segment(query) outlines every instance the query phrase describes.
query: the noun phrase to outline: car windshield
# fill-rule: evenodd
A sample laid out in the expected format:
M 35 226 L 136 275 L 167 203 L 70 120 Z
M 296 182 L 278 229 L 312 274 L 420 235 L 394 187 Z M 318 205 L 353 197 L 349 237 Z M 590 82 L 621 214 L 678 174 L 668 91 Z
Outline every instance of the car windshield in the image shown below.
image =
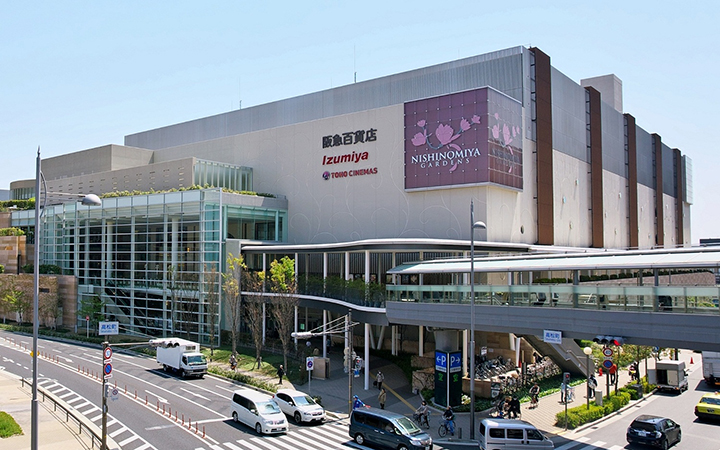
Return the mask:
M 656 427 L 653 423 L 641 422 L 634 422 L 631 424 L 631 428 L 638 430 L 651 431 L 656 431 Z
M 280 411 L 278 407 L 275 402 L 271 401 L 267 402 L 261 402 L 257 404 L 258 410 L 258 412 L 262 414 L 265 413 L 265 414 L 270 413 L 280 413 Z
M 207 364 L 206 363 L 206 359 L 204 355 L 194 355 L 188 357 L 188 364 L 193 365 Z
M 720 398 L 708 397 L 704 397 L 701 399 L 701 403 L 703 403 L 713 405 L 720 405 Z
M 411 435 L 416 434 L 421 432 L 414 422 L 406 417 L 402 417 L 397 420 L 396 424 L 403 434 L 407 435 Z
M 315 405 L 316 403 L 312 398 L 306 395 L 302 395 L 304 396 L 298 396 L 292 398 L 297 406 L 304 406 Z

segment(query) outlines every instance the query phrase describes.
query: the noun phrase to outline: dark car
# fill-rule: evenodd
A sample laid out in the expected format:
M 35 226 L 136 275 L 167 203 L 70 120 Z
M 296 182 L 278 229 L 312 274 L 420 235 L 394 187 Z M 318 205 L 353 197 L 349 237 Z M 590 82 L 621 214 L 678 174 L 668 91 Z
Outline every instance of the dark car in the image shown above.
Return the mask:
M 670 419 L 656 416 L 646 415 L 640 415 L 628 426 L 626 437 L 629 444 L 643 444 L 658 447 L 664 450 L 681 441 L 681 426 Z

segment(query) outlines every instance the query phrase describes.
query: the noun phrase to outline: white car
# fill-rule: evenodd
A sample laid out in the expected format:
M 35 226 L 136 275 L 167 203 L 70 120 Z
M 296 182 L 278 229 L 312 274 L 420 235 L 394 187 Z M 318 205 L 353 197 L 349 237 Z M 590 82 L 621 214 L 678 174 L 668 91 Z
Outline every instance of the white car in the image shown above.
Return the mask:
M 325 410 L 308 395 L 302 392 L 288 389 L 281 389 L 274 394 L 273 398 L 284 414 L 293 417 L 294 421 L 299 424 L 303 422 L 322 422 L 325 418 Z

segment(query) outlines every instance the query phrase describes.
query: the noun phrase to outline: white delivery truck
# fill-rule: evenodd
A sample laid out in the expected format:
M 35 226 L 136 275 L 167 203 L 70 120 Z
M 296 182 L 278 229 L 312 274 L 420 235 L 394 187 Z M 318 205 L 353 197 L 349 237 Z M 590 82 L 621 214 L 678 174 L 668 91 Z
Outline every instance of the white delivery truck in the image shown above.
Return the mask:
M 657 360 L 655 369 L 648 370 L 648 383 L 657 385 L 658 390 L 672 390 L 681 393 L 688 388 L 687 374 L 685 370 L 685 362 L 673 360 Z
M 703 376 L 707 384 L 712 385 L 710 386 L 720 385 L 720 352 L 716 352 L 702 351 Z
M 207 372 L 207 361 L 204 355 L 200 351 L 200 346 L 198 343 L 183 339 L 177 338 L 162 338 L 149 341 L 156 349 L 156 359 L 158 363 L 162 364 L 164 371 L 177 371 L 182 377 L 189 376 L 195 376 L 202 378 Z

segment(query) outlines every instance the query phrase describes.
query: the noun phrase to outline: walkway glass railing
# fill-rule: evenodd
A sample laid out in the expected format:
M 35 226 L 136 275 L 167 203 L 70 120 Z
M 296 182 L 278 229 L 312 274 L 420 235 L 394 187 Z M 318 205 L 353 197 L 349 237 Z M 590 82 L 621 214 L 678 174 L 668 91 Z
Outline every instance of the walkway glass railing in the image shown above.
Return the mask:
M 609 310 L 686 313 L 701 314 L 720 314 L 720 307 L 718 303 L 720 296 L 720 286 L 617 286 L 580 284 L 582 285 L 475 285 L 475 302 L 479 305 L 494 305 L 571 308 Z M 457 303 L 470 303 L 470 285 L 387 285 L 388 301 L 409 302 Z

